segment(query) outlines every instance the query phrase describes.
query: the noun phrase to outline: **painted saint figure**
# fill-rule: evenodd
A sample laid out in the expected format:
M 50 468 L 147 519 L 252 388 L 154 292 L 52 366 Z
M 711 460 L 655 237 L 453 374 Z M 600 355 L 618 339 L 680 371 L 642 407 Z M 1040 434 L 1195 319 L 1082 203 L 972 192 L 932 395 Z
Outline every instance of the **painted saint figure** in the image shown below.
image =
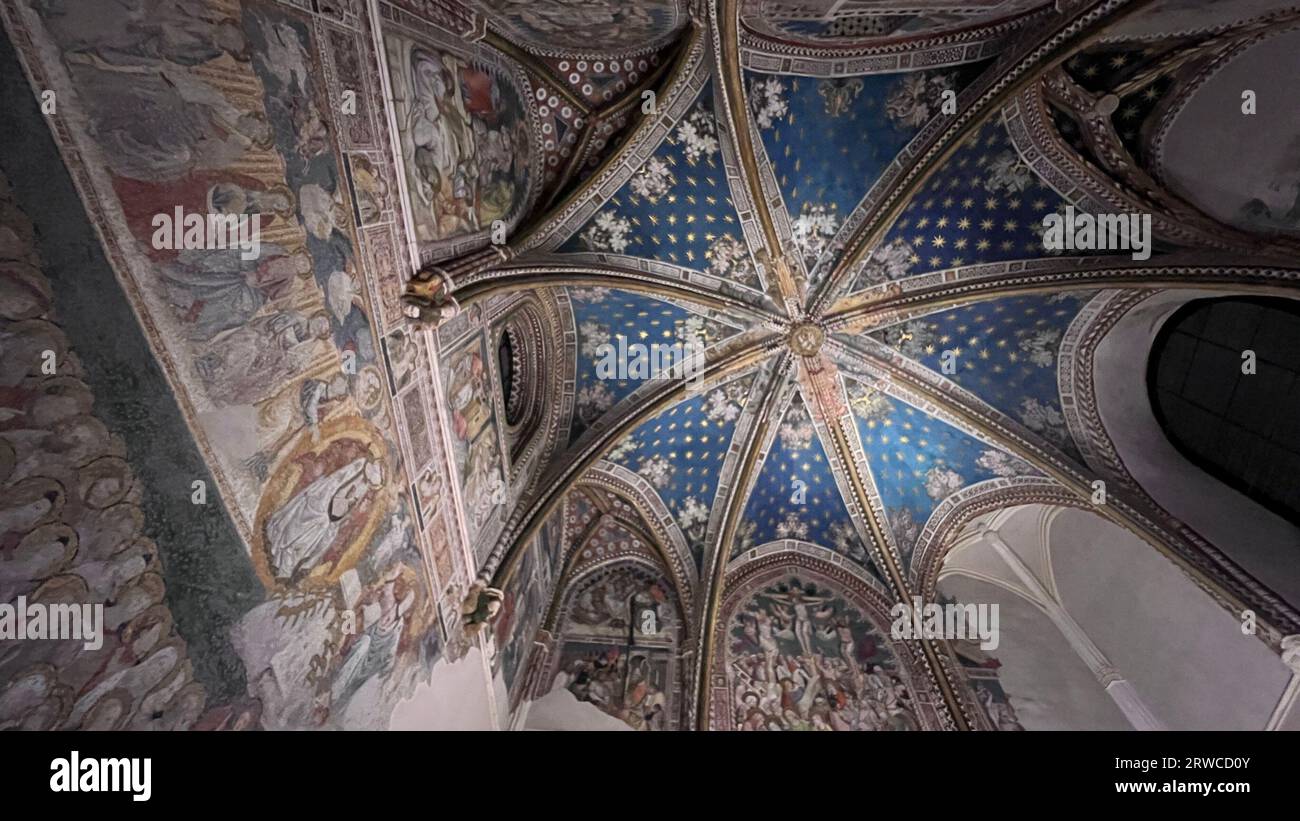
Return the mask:
M 274 575 L 278 580 L 289 581 L 312 567 L 329 550 L 344 522 L 357 505 L 370 491 L 382 486 L 383 472 L 381 464 L 373 459 L 358 458 L 335 471 L 314 481 L 300 491 L 267 521 L 266 530 L 268 550 Z

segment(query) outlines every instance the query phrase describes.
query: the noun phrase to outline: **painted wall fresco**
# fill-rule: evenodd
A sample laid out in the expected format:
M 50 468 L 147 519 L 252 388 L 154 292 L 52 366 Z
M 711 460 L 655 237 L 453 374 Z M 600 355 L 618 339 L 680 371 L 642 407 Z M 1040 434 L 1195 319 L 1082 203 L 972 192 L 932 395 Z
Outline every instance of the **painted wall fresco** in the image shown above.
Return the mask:
M 637 563 L 624 562 L 601 570 L 576 584 L 567 594 L 564 619 L 560 626 L 560 648 L 551 689 L 564 687 L 581 701 L 589 702 L 638 730 L 677 730 L 682 697 L 680 661 L 677 657 L 681 626 L 680 610 L 671 583 L 663 574 Z
M 482 65 L 450 51 L 419 43 L 402 34 L 386 33 L 384 40 L 405 174 L 416 238 L 423 245 L 490 231 L 493 221 L 501 220 L 511 227 L 521 216 L 531 182 L 532 150 L 522 94 L 512 78 L 496 66 Z
M 538 576 L 538 546 L 536 539 L 527 546 L 512 578 L 503 590 L 504 596 L 501 609 L 493 626 L 497 651 L 492 661 L 493 673 L 502 675 L 508 692 L 512 692 L 525 659 L 529 652 L 548 603 L 542 581 Z
M 442 643 L 427 568 L 414 538 L 414 517 L 383 382 L 400 380 L 381 358 L 350 215 L 352 210 L 325 84 L 324 58 L 310 16 L 273 3 L 142 0 L 131 11 L 89 0 L 30 2 L 5 11 L 9 22 L 30 33 L 36 49 L 23 55 L 55 88 L 77 152 L 68 160 L 127 288 L 219 481 L 210 503 L 226 503 L 247 545 L 246 563 L 261 586 L 232 624 L 214 621 L 209 628 L 226 634 L 243 669 L 227 671 L 258 704 L 263 727 L 384 726 L 394 701 L 432 665 Z M 240 249 L 159 249 L 152 218 L 176 210 L 260 218 L 261 254 L 246 260 Z M 165 565 L 173 546 L 160 545 Z
M 686 22 L 685 12 L 678 0 L 479 0 L 475 2 L 518 42 L 546 52 L 554 51 L 607 54 L 645 47 L 670 35 Z
M 990 728 L 1000 731 L 1021 731 L 1025 729 L 1020 723 L 1010 699 L 999 681 L 998 670 L 1002 666 L 998 659 L 979 647 L 978 641 L 957 638 L 950 643 L 977 703 L 987 718 Z
M 899 665 L 882 634 L 843 594 L 828 587 L 793 576 L 755 592 L 728 618 L 725 666 L 734 722 L 733 730 L 919 730 L 910 692 L 901 675 Z
M 491 379 L 483 337 L 479 334 L 461 347 L 445 354 L 446 364 L 443 373 L 454 461 L 460 472 L 461 498 L 471 544 L 484 551 L 491 549 L 490 539 L 479 537 L 489 532 L 488 525 L 499 518 L 507 497 Z
M 36 250 L 34 228 L 0 173 L 0 350 L 5 351 L 0 373 L 0 602 L 21 606 L 21 601 L 43 606 L 94 604 L 103 608 L 101 645 L 92 648 L 80 641 L 0 641 L 0 729 L 185 729 L 197 726 L 219 726 L 229 720 L 257 722 L 257 706 L 244 705 L 238 710 L 212 703 L 209 691 L 195 677 L 189 648 L 177 630 L 157 547 L 144 531 L 143 485 L 133 471 L 123 439 L 103 419 L 84 367 L 53 309 L 53 289 Z M 44 369 L 45 350 L 56 352 L 57 373 Z
M 501 610 L 493 626 L 496 651 L 492 661 L 493 673 L 501 676 L 512 701 L 517 697 L 522 680 L 522 674 L 534 648 L 534 643 L 551 602 L 563 555 L 562 529 L 564 514 L 562 508 L 548 519 L 538 534 L 527 546 L 520 560 L 520 565 L 503 590 L 504 596 Z

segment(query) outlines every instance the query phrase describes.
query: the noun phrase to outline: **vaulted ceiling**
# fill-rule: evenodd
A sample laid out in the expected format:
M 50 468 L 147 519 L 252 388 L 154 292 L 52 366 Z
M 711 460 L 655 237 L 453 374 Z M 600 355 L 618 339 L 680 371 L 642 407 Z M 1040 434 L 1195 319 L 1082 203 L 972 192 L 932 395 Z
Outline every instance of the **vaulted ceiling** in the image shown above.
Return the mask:
M 558 115 L 540 195 L 505 243 L 431 260 L 408 288 L 408 300 L 425 319 L 449 316 L 482 299 L 547 287 L 570 307 L 572 356 L 552 373 L 572 398 L 556 449 L 504 518 L 478 572 L 483 587 L 502 587 L 542 524 L 596 476 L 636 477 L 684 566 L 692 637 L 706 669 L 728 577 L 774 551 L 804 552 L 848 568 L 887 601 L 906 601 L 934 581 L 920 557 L 937 509 L 978 486 L 1023 482 L 1087 499 L 1102 477 L 1072 399 L 1071 360 L 1092 301 L 1125 290 L 1207 285 L 1245 291 L 1273 288 L 1293 244 L 1280 204 L 1234 210 L 1188 171 L 1187 125 L 1168 125 L 1223 50 L 1249 48 L 1266 29 L 1300 24 L 1288 4 L 1260 4 L 1226 17 L 1210 3 L 1088 2 L 887 3 L 750 0 L 710 3 L 589 3 L 569 22 L 555 5 L 485 1 L 488 38 L 519 59 L 540 88 L 530 105 L 545 124 Z M 1044 217 L 1069 208 L 1153 214 L 1154 248 L 1149 260 L 1121 251 L 1048 251 L 1043 240 Z M 598 369 L 601 345 L 699 342 L 706 351 L 696 380 L 605 378 Z M 1100 514 L 1194 566 L 1205 556 L 1138 487 L 1116 482 Z M 921 643 L 956 727 L 966 723 L 935 644 Z M 706 673 L 695 669 L 699 716 L 707 709 Z

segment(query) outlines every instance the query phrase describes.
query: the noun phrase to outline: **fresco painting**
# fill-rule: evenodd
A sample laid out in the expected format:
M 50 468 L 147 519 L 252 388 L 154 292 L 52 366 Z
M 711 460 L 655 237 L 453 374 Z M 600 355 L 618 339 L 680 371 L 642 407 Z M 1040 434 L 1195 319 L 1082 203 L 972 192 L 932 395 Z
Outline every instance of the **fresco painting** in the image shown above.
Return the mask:
M 477 64 L 453 53 L 418 44 L 404 35 L 388 34 L 385 43 L 403 162 L 417 241 L 426 244 L 488 231 L 496 219 L 511 225 L 520 215 L 529 190 L 531 148 L 528 123 L 519 88 L 497 68 Z
M 116 4 L 73 0 L 23 3 L 13 12 L 27 26 L 58 92 L 62 113 L 86 125 L 76 138 L 95 196 L 90 212 L 115 250 L 135 310 L 145 323 L 220 486 L 219 492 L 246 544 L 246 567 L 222 571 L 233 578 L 249 570 L 262 587 L 233 622 L 212 622 L 237 653 L 237 669 L 216 665 L 226 677 L 206 682 L 217 691 L 247 686 L 235 712 L 264 727 L 385 727 L 393 704 L 429 669 L 442 647 L 426 568 L 416 545 L 415 522 L 389 404 L 380 391 L 382 371 L 403 378 L 379 350 L 353 224 L 354 211 L 332 122 L 320 51 L 309 17 L 275 3 L 140 0 L 128 15 Z M 239 249 L 159 248 L 152 219 L 177 210 L 258 219 L 261 253 L 250 257 Z M 371 163 L 353 163 L 353 181 L 360 181 L 367 220 L 387 209 L 383 178 Z M 159 544 L 164 576 L 170 563 L 184 563 L 187 546 Z
M 505 502 L 505 485 L 502 473 L 496 418 L 492 403 L 492 388 L 481 337 L 475 337 L 469 344 L 448 354 L 444 374 L 454 461 L 460 471 L 461 495 L 471 540 L 486 550 L 492 546 L 488 540 L 477 538 L 495 512 Z
M 560 627 L 560 648 L 551 689 L 562 688 L 639 731 L 670 730 L 679 727 L 680 671 L 676 648 L 680 640 L 680 614 L 671 583 L 660 573 L 638 563 L 624 562 L 602 570 L 572 586 L 565 603 L 565 615 Z
M 910 692 L 902 677 L 897 661 L 882 634 L 842 593 L 812 582 L 792 577 L 756 592 L 731 615 L 727 630 L 726 672 L 732 697 L 733 730 L 914 730 L 919 728 Z
M 684 11 L 678 0 L 487 0 L 481 5 L 520 40 L 548 50 L 558 47 L 586 51 L 599 41 L 605 49 L 621 50 L 641 48 L 670 34 L 686 21 Z

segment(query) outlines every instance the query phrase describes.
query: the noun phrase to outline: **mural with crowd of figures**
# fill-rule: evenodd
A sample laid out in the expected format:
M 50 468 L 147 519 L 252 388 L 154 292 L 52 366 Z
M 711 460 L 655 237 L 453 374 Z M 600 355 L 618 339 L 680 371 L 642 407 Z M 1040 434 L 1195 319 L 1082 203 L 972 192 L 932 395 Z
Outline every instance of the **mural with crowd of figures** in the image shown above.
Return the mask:
M 563 620 L 560 627 L 560 651 L 551 688 L 565 688 L 580 701 L 587 702 L 638 730 L 676 730 L 681 696 L 681 671 L 677 648 L 682 624 L 677 598 L 666 575 L 636 562 L 623 562 L 598 571 L 572 585 L 567 592 Z
M 496 219 L 512 225 L 520 215 L 527 200 L 531 163 L 529 130 L 519 87 L 502 67 L 468 59 L 443 48 L 430 47 L 401 34 L 389 33 L 384 38 L 405 176 L 417 241 L 426 244 L 488 231 Z
M 554 591 L 563 549 L 561 528 L 563 513 L 559 512 L 547 520 L 522 555 L 517 568 L 503 588 L 502 606 L 493 624 L 495 654 L 492 660 L 492 673 L 500 677 L 513 704 L 520 691 L 524 671 Z
M 443 375 L 448 406 L 453 458 L 460 472 L 461 498 L 471 542 L 486 550 L 492 546 L 489 538 L 480 538 L 492 517 L 499 512 L 505 500 L 505 483 L 502 472 L 500 447 L 490 374 L 486 361 L 484 337 L 481 333 L 448 354 Z
M 547 51 L 559 48 L 584 52 L 597 47 L 605 51 L 644 47 L 678 29 L 687 20 L 680 0 L 483 0 L 480 6 L 516 39 Z
M 912 698 L 895 657 L 881 633 L 842 593 L 820 584 L 792 576 L 755 592 L 731 614 L 727 627 L 728 643 L 725 656 L 727 681 L 732 697 L 733 730 L 919 730 Z
M 104 243 L 220 487 L 206 489 L 208 510 L 226 507 L 246 547 L 246 556 L 168 593 L 186 615 L 182 633 L 214 635 L 214 658 L 200 665 L 210 692 L 243 691 L 265 728 L 386 727 L 393 706 L 428 673 L 443 647 L 432 570 L 420 550 L 409 469 L 441 470 L 426 440 L 422 465 L 403 465 L 392 393 L 409 407 L 423 404 L 409 374 L 421 355 L 412 339 L 378 340 L 375 294 L 368 288 L 354 215 L 393 220 L 383 168 L 361 154 L 343 163 L 340 141 L 380 146 L 366 101 L 340 128 L 328 79 L 352 70 L 357 89 L 366 81 L 357 65 L 375 62 L 354 18 L 331 6 L 338 26 L 275 2 L 144 0 L 125 5 L 94 0 L 24 0 L 5 6 L 5 18 L 36 86 L 54 89 L 66 160 Z M 160 215 L 218 214 L 253 224 L 257 244 L 236 247 L 159 236 Z M 203 544 L 159 544 L 164 576 L 182 579 Z M 447 62 L 449 72 L 487 101 L 494 92 L 462 65 Z M 195 585 L 221 592 L 228 611 L 216 613 Z M 166 492 L 191 494 L 191 477 L 178 476 Z M 483 180 L 499 183 L 496 166 Z M 354 210 L 351 189 L 364 201 Z

